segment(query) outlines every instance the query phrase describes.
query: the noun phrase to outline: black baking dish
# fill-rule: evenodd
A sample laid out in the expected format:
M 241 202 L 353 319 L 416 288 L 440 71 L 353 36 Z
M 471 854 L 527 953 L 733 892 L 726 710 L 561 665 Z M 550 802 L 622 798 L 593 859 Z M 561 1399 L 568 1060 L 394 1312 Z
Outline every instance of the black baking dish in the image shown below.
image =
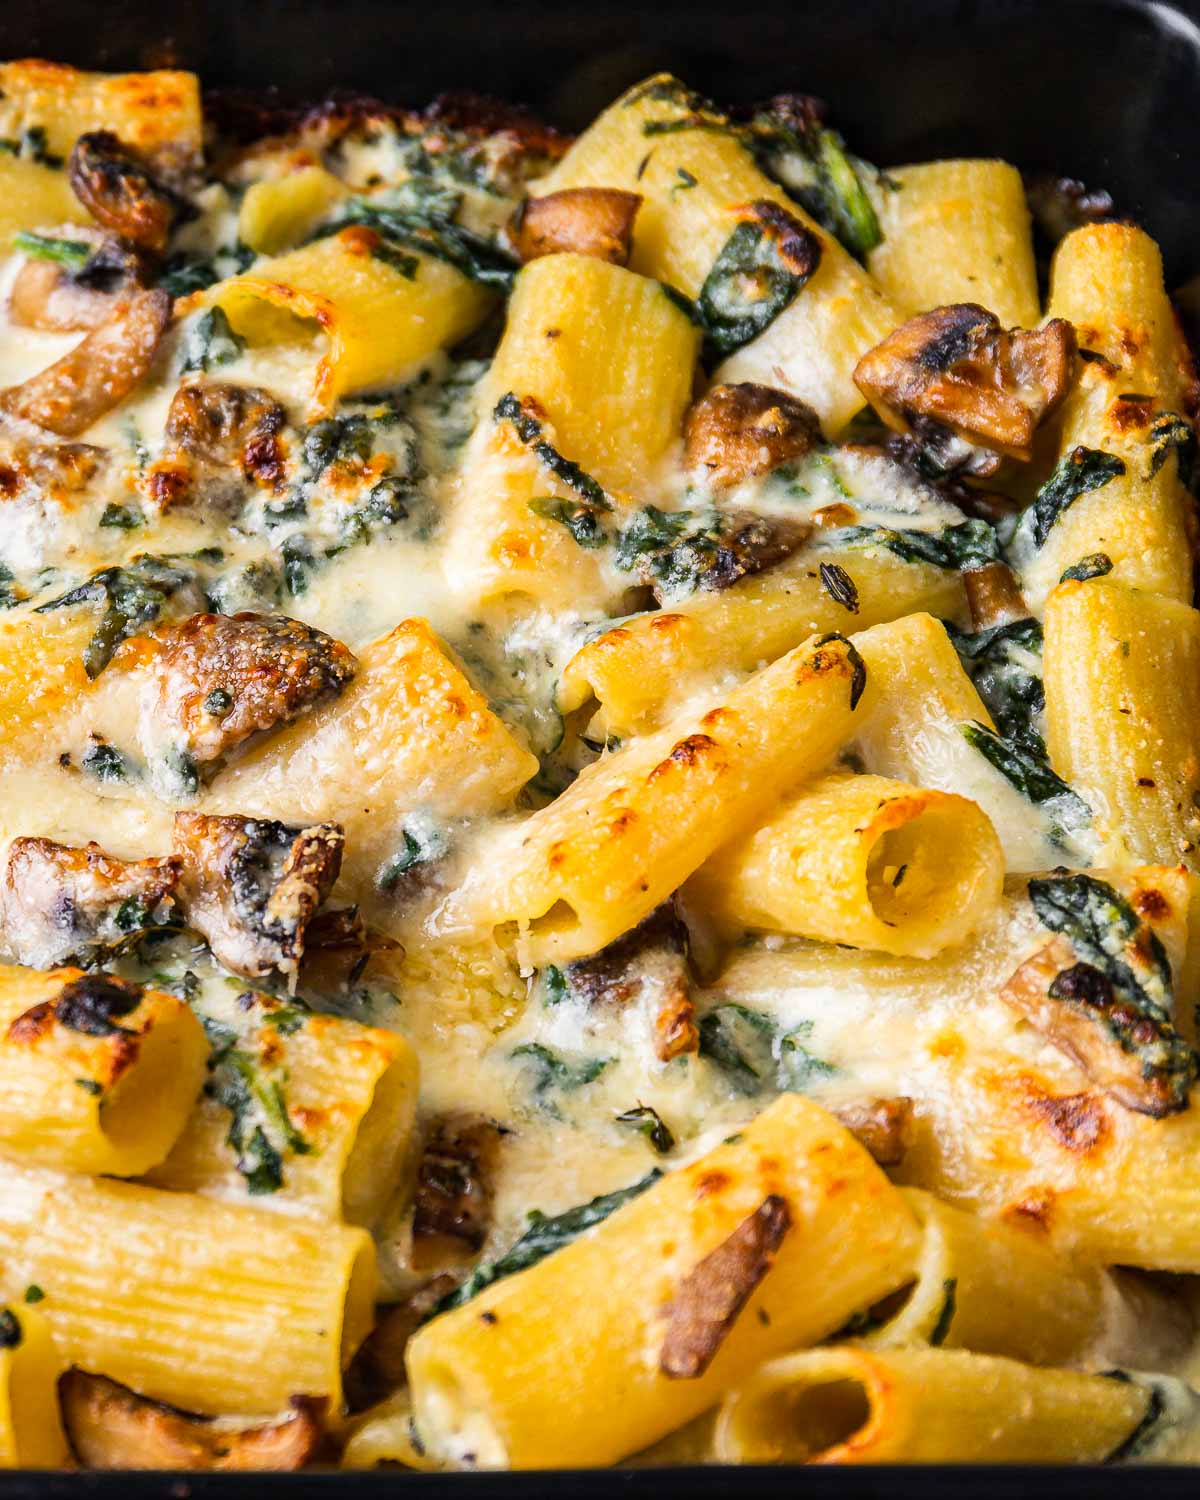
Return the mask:
M 467 0 L 442 5 L 402 0 L 196 0 L 168 6 L 158 0 L 28 0 L 0 10 L 0 57 L 40 56 L 86 68 L 125 69 L 171 65 L 196 69 L 209 89 L 277 87 L 285 101 L 315 101 L 335 88 L 420 106 L 445 89 L 473 89 L 525 104 L 557 125 L 577 129 L 637 78 L 664 67 L 725 103 L 745 102 L 783 90 L 809 91 L 829 101 L 834 121 L 862 154 L 882 165 L 946 155 L 998 155 L 1027 168 L 1050 168 L 1110 191 L 1120 211 L 1141 222 L 1163 247 L 1169 285 L 1177 286 L 1200 272 L 1200 0 L 713 0 L 525 0 L 520 4 Z M 584 1500 L 793 1495 L 864 1500 L 895 1496 L 958 1500 L 964 1489 L 987 1500 L 1054 1494 L 1064 1500 L 1100 1500 L 1107 1496 L 1194 1496 L 1194 1469 L 908 1468 L 838 1470 L 665 1469 L 529 1474 L 400 1474 L 198 1475 L 0 1474 L 0 1500 L 151 1500 L 212 1500 L 251 1495 L 268 1500 L 374 1500 L 395 1490 L 449 1500 L 517 1500 L 559 1492 Z

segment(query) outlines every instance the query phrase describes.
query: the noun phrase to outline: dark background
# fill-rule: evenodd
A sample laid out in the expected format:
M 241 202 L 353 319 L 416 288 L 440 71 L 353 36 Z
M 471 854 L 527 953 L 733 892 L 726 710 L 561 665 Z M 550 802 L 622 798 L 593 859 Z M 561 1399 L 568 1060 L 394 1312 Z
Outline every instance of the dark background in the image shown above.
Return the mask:
M 822 95 L 853 148 L 884 165 L 944 154 L 998 154 L 1030 168 L 1050 167 L 1111 191 L 1120 210 L 1140 220 L 1164 245 L 1173 283 L 1200 269 L 1200 0 L 810 0 L 627 0 L 555 0 L 206 0 L 109 0 L 19 0 L 0 10 L 0 56 L 40 55 L 89 67 L 126 68 L 176 63 L 199 70 L 207 85 L 280 86 L 289 96 L 319 100 L 335 85 L 418 106 L 446 88 L 472 88 L 528 104 L 558 124 L 578 129 L 625 86 L 657 68 L 668 68 L 723 103 L 746 102 L 785 89 Z

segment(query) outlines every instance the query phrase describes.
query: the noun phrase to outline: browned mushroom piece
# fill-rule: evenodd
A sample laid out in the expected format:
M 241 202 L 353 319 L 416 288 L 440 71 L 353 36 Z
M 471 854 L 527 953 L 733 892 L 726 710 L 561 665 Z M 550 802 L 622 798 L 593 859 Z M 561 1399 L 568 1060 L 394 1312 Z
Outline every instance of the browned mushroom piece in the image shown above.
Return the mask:
M 833 1111 L 837 1118 L 881 1166 L 896 1166 L 901 1162 L 913 1143 L 913 1117 L 912 1100 L 902 1095 L 891 1098 L 873 1098 L 837 1107 Z
M 133 293 L 145 280 L 144 262 L 133 247 L 92 227 L 66 226 L 50 232 L 56 236 L 86 244 L 91 252 L 84 267 L 74 270 L 50 260 L 29 256 L 16 275 L 9 295 L 10 320 L 21 326 L 55 332 L 86 331 L 101 325 L 112 313 L 118 300 Z
M 980 305 L 965 303 L 941 307 L 912 318 L 861 358 L 853 374 L 856 384 L 886 424 L 903 433 L 923 422 L 935 424 L 967 444 L 975 444 L 1015 459 L 1029 461 L 1036 427 L 1058 406 L 1069 388 L 1075 368 L 1076 340 L 1072 324 L 1057 318 L 1035 330 L 1003 330 L 995 316 Z
M 405 1352 L 410 1339 L 427 1319 L 437 1303 L 459 1284 L 459 1277 L 451 1273 L 441 1273 L 419 1287 L 403 1301 L 386 1307 L 379 1312 L 374 1329 L 357 1351 L 346 1371 L 344 1380 L 347 1403 L 352 1412 L 362 1411 L 407 1384 Z
M 17 837 L 9 847 L 0 894 L 0 941 L 14 961 L 37 968 L 50 968 L 108 952 L 150 928 L 170 923 L 175 914 L 174 894 L 180 875 L 179 862 L 172 857 L 125 861 L 112 857 L 94 842 L 82 847 L 65 845 L 43 837 Z
M 1028 617 L 1029 611 L 1016 576 L 1008 565 L 1001 561 L 979 568 L 963 572 L 963 582 L 972 628 L 977 631 L 1014 620 Z
M 179 211 L 179 200 L 154 176 L 112 132 L 102 131 L 85 133 L 76 140 L 67 165 L 68 181 L 77 199 L 102 227 L 151 252 L 162 253 Z
M 324 1437 L 325 1399 L 293 1397 L 289 1414 L 259 1425 L 237 1426 L 232 1421 L 196 1415 L 150 1399 L 109 1378 L 72 1368 L 59 1380 L 59 1395 L 64 1425 L 72 1450 L 85 1469 L 266 1471 L 300 1469 L 316 1456 Z
M 144 290 L 119 303 L 108 318 L 55 363 L 19 385 L 0 390 L 0 409 L 67 438 L 77 436 L 119 404 L 146 375 L 171 317 L 172 299 L 164 290 Z
M 724 488 L 767 472 L 812 450 L 821 440 L 818 416 L 807 404 L 777 389 L 752 383 L 717 385 L 690 408 L 684 426 L 685 461 L 688 468 L 702 470 L 712 485 Z
M 636 1002 L 648 1011 L 656 1055 L 663 1061 L 698 1050 L 699 1037 L 691 991 L 691 974 L 688 961 L 689 933 L 670 900 L 650 913 L 642 922 L 593 956 L 566 964 L 561 972 L 569 991 L 592 1004 L 629 1005 Z
M 251 736 L 275 728 L 341 692 L 354 675 L 358 662 L 345 646 L 324 633 L 289 617 L 244 612 L 231 615 L 199 614 L 164 624 L 146 635 L 147 653 L 140 669 L 149 673 L 154 690 L 145 712 L 155 738 L 167 739 L 199 768 L 211 765 Z
M 271 488 L 283 478 L 285 462 L 278 435 L 286 424 L 286 413 L 282 405 L 262 389 L 215 382 L 181 385 L 170 403 L 165 428 L 166 438 L 192 461 L 195 491 L 202 489 L 205 500 L 225 500 L 227 490 L 240 494 L 240 477 Z
M 175 815 L 174 848 L 182 866 L 180 894 L 187 923 L 204 938 L 217 961 L 233 972 L 255 980 L 277 972 L 294 981 L 304 954 L 309 923 L 329 893 L 340 871 L 344 842 L 342 830 L 337 824 L 319 824 L 306 828 L 291 827 L 276 821 L 229 815 L 208 815 L 182 812 Z
M 466 1261 L 482 1247 L 491 1223 L 492 1183 L 502 1131 L 495 1122 L 481 1115 L 459 1112 L 432 1120 L 417 1168 L 412 1229 L 414 1267 L 418 1269 Z
M 772 1193 L 721 1243 L 686 1275 L 672 1299 L 658 1366 L 670 1378 L 696 1379 L 706 1371 L 748 1299 L 769 1270 L 792 1221 L 786 1199 Z
M 1069 940 L 1058 935 L 1018 967 L 1001 991 L 1001 997 L 1053 1045 L 1078 1065 L 1091 1082 L 1131 1110 L 1158 1118 L 1187 1108 L 1190 1086 L 1196 1076 L 1194 1054 L 1173 1026 L 1117 994 L 1109 977 L 1088 963 L 1080 962 Z
M 555 253 L 574 252 L 623 266 L 629 261 L 635 217 L 643 201 L 641 195 L 623 190 L 595 187 L 583 187 L 551 193 L 542 197 L 525 199 L 517 208 L 510 223 L 509 235 L 518 257 L 524 262 Z

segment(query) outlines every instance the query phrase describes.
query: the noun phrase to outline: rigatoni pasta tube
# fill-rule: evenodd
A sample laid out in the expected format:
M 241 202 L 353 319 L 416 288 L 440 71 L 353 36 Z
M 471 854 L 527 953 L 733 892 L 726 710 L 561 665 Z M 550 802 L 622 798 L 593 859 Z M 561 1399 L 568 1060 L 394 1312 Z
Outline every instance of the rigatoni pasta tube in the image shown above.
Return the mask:
M 415 1116 L 418 1079 L 417 1056 L 398 1034 L 329 1015 L 306 1014 L 284 1031 L 270 1027 L 270 1011 L 257 1046 L 287 1078 L 288 1108 L 294 1119 L 303 1121 L 304 1152 L 288 1156 L 279 1191 L 254 1200 L 259 1207 L 275 1207 L 370 1226 L 395 1188 Z M 170 1157 L 149 1176 L 157 1186 L 245 1202 L 248 1184 L 238 1169 L 236 1150 L 229 1144 L 229 1112 L 214 1099 L 201 1097 Z
M 338 178 L 321 166 L 303 165 L 280 176 L 251 184 L 242 199 L 238 215 L 238 239 L 259 254 L 276 255 L 300 242 L 348 191 Z
M 589 767 L 553 804 L 500 833 L 461 892 L 445 909 L 443 927 L 517 924 L 525 958 L 538 965 L 590 955 L 630 928 L 684 882 L 714 849 L 754 823 L 779 796 L 830 760 L 864 716 L 872 700 L 872 681 L 852 643 L 837 635 L 809 640 L 745 682 L 706 712 L 684 717 Z
M 926 959 L 963 941 L 999 903 L 1005 865 L 999 840 L 984 811 L 961 796 L 918 788 L 877 776 L 834 773 L 807 784 L 748 834 L 720 848 L 688 883 L 688 895 L 725 929 L 773 931 Z
M 781 1463 L 860 1464 L 899 1462 L 1100 1462 L 1115 1453 L 1138 1427 L 1149 1409 L 1150 1391 L 1128 1380 L 1050 1369 L 962 1351 L 932 1350 L 869 1351 L 851 1345 L 791 1355 L 770 1362 L 725 1399 L 714 1431 L 716 1457 L 727 1463 L 758 1464 Z
M 593 122 L 544 182 L 545 191 L 592 186 L 637 191 L 643 199 L 635 224 L 631 267 L 695 298 L 738 221 L 732 210 L 758 200 L 777 202 L 819 239 L 821 264 L 793 301 L 759 337 L 720 366 L 717 381 L 753 381 L 786 388 L 812 405 L 831 437 L 864 405 L 851 377 L 857 360 L 902 321 L 866 272 L 775 183 L 763 173 L 733 132 L 683 125 L 694 113 L 685 86 L 662 74 L 629 91 Z
M 559 705 L 564 713 L 574 712 L 594 697 L 599 707 L 595 731 L 622 737 L 656 727 L 675 713 L 684 700 L 730 670 L 751 671 L 779 657 L 812 635 L 843 628 L 852 620 L 858 630 L 921 610 L 939 618 L 961 618 L 964 606 L 960 574 L 927 564 L 905 562 L 889 552 L 796 554 L 765 572 L 739 580 L 727 590 L 699 590 L 669 609 L 631 616 L 583 646 L 570 660 L 559 683 Z M 852 616 L 827 590 L 817 564 L 833 560 L 848 574 L 857 591 L 858 611 Z
M 352 684 L 338 699 L 268 738 L 215 780 L 206 810 L 253 814 L 302 823 L 336 821 L 345 831 L 347 852 L 340 887 L 371 916 L 386 914 L 388 904 L 377 878 L 404 843 L 403 817 L 417 809 L 445 818 L 493 812 L 503 807 L 538 769 L 538 761 L 513 735 L 442 647 L 426 621 L 408 619 L 358 652 L 359 670 Z
M 1041 317 L 1030 218 L 1020 171 L 1006 162 L 993 159 L 956 159 L 887 169 L 888 183 L 874 197 L 884 238 L 868 257 L 869 270 L 886 295 L 907 313 L 913 314 L 956 303 L 978 303 L 994 313 L 1004 327 L 1033 328 Z
M 314 325 L 329 343 L 315 364 L 308 419 L 326 416 L 342 397 L 397 382 L 413 374 L 422 361 L 466 335 L 482 321 L 493 300 L 489 292 L 443 260 L 419 252 L 397 251 L 383 245 L 379 233 L 364 226 L 350 226 L 215 286 L 199 296 L 200 303 L 221 306 L 235 332 L 253 342 L 295 342 L 303 338 L 305 325 Z
M 0 1284 L 11 1299 L 35 1283 L 46 1295 L 41 1306 L 66 1362 L 109 1375 L 154 1398 L 202 1413 L 275 1413 L 295 1395 L 327 1396 L 335 1409 L 341 1400 L 341 1370 L 370 1327 L 375 1283 L 374 1250 L 365 1231 L 101 1178 L 72 1177 L 0 1162 Z
M 190 72 L 162 70 L 113 74 L 81 71 L 66 65 L 35 59 L 26 59 L 0 64 L 0 136 L 19 139 L 30 127 L 43 130 L 48 152 L 65 158 L 80 135 L 89 131 L 110 131 L 140 154 L 151 157 L 161 167 L 200 163 L 203 135 L 199 79 Z
M 1054 770 L 1077 786 L 1094 811 L 1105 863 L 1172 863 L 1181 860 L 1197 868 L 1200 831 L 1200 727 L 1194 710 L 1200 695 L 1200 612 L 1176 600 L 1097 579 L 1062 584 L 1048 598 L 1044 624 L 1044 668 L 1047 745 Z
M 1122 463 L 1124 471 L 1060 508 L 1043 541 L 1021 564 L 1025 597 L 1037 609 L 1066 569 L 1086 557 L 1102 553 L 1112 561 L 1112 581 L 1165 594 L 1186 603 L 1192 599 L 1192 565 L 1187 523 L 1190 502 L 1181 482 L 1177 455 L 1160 445 L 1151 428 L 1164 412 L 1185 412 L 1184 347 L 1165 288 L 1159 248 L 1142 230 L 1127 224 L 1110 223 L 1081 227 L 1061 242 L 1053 263 L 1049 312 L 1075 323 L 1080 346 L 1100 357 L 1085 361 L 1062 411 L 1060 454 L 1064 458 L 1080 447 L 1106 454 Z
M 478 424 L 461 461 L 451 495 L 446 570 L 452 589 L 477 602 L 517 594 L 555 607 L 598 608 L 619 597 L 629 582 L 628 574 L 611 577 L 600 550 L 581 545 L 562 522 L 537 512 L 534 504 L 549 499 L 578 505 L 580 498 L 536 450 L 544 442 L 609 492 L 652 498 L 658 469 L 680 439 L 683 414 L 691 397 L 700 332 L 658 283 L 593 257 L 557 253 L 532 261 L 517 277 L 500 346 L 479 396 Z M 513 419 L 500 417 L 496 406 L 506 395 L 525 407 L 541 429 L 535 442 L 525 442 Z
M 430 1322 L 411 1342 L 407 1359 L 416 1425 L 423 1445 L 444 1462 L 525 1468 L 607 1464 L 646 1446 L 698 1415 L 772 1353 L 816 1341 L 910 1277 L 918 1239 L 908 1206 L 861 1146 L 825 1110 L 798 1095 L 784 1095 L 741 1132 L 692 1164 L 669 1174 L 574 1243 L 528 1270 L 493 1284 L 469 1303 Z M 769 1202 L 787 1224 L 769 1265 L 723 1327 L 719 1345 L 704 1368 L 683 1378 L 663 1371 L 668 1336 L 687 1311 L 691 1275 Z
M 201 1025 L 188 1006 L 173 996 L 69 968 L 45 972 L 0 964 L 0 1152 L 18 1160 L 66 1169 L 132 1177 L 161 1162 L 179 1137 L 203 1084 L 209 1048 Z
M 994 730 L 993 721 L 961 663 L 942 623 L 923 612 L 877 626 L 854 637 L 880 689 L 876 705 L 857 737 L 857 747 L 867 770 L 918 786 L 967 795 L 987 813 L 1002 842 L 1007 868 L 1020 871 L 1038 869 L 1057 862 L 1053 852 L 1031 827 L 1030 807 L 1017 790 L 963 736 L 963 726 L 974 722 Z
M 19 1302 L 0 1310 L 0 1468 L 53 1468 L 66 1466 L 71 1458 L 62 1425 L 58 1394 L 58 1381 L 66 1366 L 54 1343 L 43 1314 Z
M 1077 1363 L 1103 1339 L 1111 1312 L 1122 1296 L 1108 1271 L 1055 1250 L 1037 1228 L 976 1215 L 945 1203 L 927 1193 L 910 1189 L 904 1194 L 925 1231 L 916 1280 L 901 1311 L 862 1341 L 873 1349 L 928 1343 L 1011 1357 L 1045 1365 Z

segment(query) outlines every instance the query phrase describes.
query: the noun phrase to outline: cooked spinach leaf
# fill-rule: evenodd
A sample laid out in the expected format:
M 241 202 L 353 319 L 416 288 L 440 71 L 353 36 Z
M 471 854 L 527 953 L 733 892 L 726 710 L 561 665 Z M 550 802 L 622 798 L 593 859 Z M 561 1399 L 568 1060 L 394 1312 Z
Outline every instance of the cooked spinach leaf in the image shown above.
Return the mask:
M 861 526 L 849 527 L 835 534 L 837 539 L 850 547 L 883 546 L 908 563 L 924 562 L 948 570 L 968 570 L 981 568 L 1001 560 L 1000 544 L 994 527 L 983 519 L 973 518 L 950 526 L 939 533 L 914 530 L 900 530 L 884 527 Z
M 827 594 L 851 613 L 859 613 L 859 598 L 857 588 L 852 578 L 839 564 L 820 563 L 819 574 L 823 586 Z
M 755 217 L 745 219 L 736 226 L 717 257 L 702 286 L 697 302 L 709 343 L 717 355 L 728 355 L 761 334 L 790 303 L 812 275 L 820 261 L 820 246 L 815 237 L 774 204 L 754 204 Z
M 528 410 L 513 392 L 508 392 L 500 398 L 493 411 L 494 421 L 510 421 L 522 443 L 529 448 L 552 473 L 580 496 L 582 501 L 596 511 L 607 512 L 613 508 L 603 487 L 578 465 L 561 454 L 544 438 L 542 425 L 538 417 Z
M 1042 627 L 1033 617 L 1012 621 L 974 633 L 963 633 L 947 622 L 946 627 L 962 663 L 991 714 L 1001 736 L 1029 755 L 1044 758 L 1047 750 L 1035 723 L 1046 705 L 1041 673 Z
M 1040 548 L 1063 513 L 1081 496 L 1104 486 L 1127 471 L 1124 462 L 1118 456 L 1082 446 L 1076 447 L 1059 461 L 1051 475 L 1039 489 L 1031 505 L 1031 532 L 1035 545 Z
M 766 1089 L 801 1090 L 816 1078 L 830 1075 L 835 1071 L 832 1066 L 809 1051 L 805 1044 L 813 1029 L 811 1022 L 804 1022 L 784 1034 L 773 1019 L 763 1013 L 730 1001 L 711 1009 L 699 1022 L 700 1055 L 709 1058 L 725 1075 L 728 1082 L 738 1092 L 752 1096 Z
M 430 1316 L 461 1306 L 494 1282 L 527 1268 L 574 1241 L 580 1234 L 601 1222 L 654 1184 L 663 1176 L 661 1169 L 655 1168 L 628 1187 L 595 1198 L 557 1216 L 549 1217 L 535 1210 L 528 1215 L 528 1227 L 524 1235 L 504 1254 L 493 1261 L 481 1263 L 462 1284 L 437 1303 Z
M 36 608 L 39 613 L 99 601 L 105 604 L 104 613 L 84 652 L 83 661 L 88 678 L 95 679 L 109 663 L 119 645 L 158 618 L 172 597 L 195 583 L 195 571 L 178 565 L 177 561 L 142 553 L 125 565 L 100 570 L 83 583 Z
M 1086 803 L 1051 768 L 1045 759 L 1001 737 L 983 724 L 972 721 L 960 724 L 960 730 L 967 742 L 995 767 L 1027 800 L 1036 805 L 1062 798 L 1062 811 L 1073 821 L 1090 819 L 1091 812 Z
M 291 1120 L 282 1085 L 278 1080 L 266 1078 L 256 1056 L 236 1045 L 236 1032 L 217 1023 L 205 1026 L 214 1049 L 210 1062 L 211 1076 L 205 1091 L 232 1116 L 226 1141 L 236 1155 L 237 1167 L 253 1196 L 277 1192 L 284 1184 L 284 1157 L 307 1154 L 313 1149 Z
M 532 1042 L 515 1047 L 509 1055 L 529 1069 L 532 1076 L 532 1090 L 535 1103 L 552 1115 L 558 1115 L 552 1096 L 574 1091 L 594 1081 L 613 1062 L 612 1058 L 587 1058 L 571 1063 L 542 1043 Z
M 28 231 L 20 231 L 13 236 L 13 248 L 32 258 L 51 261 L 71 271 L 80 271 L 91 257 L 93 248 L 88 242 L 40 234 Z
M 367 199 L 350 199 L 343 215 L 317 232 L 324 235 L 351 224 L 362 224 L 374 229 L 383 237 L 382 251 L 395 255 L 397 246 L 419 251 L 450 264 L 471 280 L 506 291 L 510 288 L 519 263 L 498 245 L 453 220 L 445 211 L 449 199 L 428 195 L 422 203 L 411 197 L 407 203 L 398 200 L 386 207 Z M 408 256 L 412 269 L 401 274 L 417 275 L 417 262 Z
M 1125 1052 L 1140 1059 L 1143 1078 L 1162 1078 L 1170 1084 L 1173 1099 L 1183 1100 L 1197 1073 L 1197 1056 L 1174 1028 L 1171 1012 L 1173 992 L 1170 964 L 1160 939 L 1113 887 L 1089 874 L 1075 873 L 1035 878 L 1029 882 L 1029 899 L 1042 925 L 1067 938 L 1081 963 L 1057 976 L 1049 991 L 1054 998 L 1070 1005 L 1107 1030 Z M 1087 982 L 1090 969 L 1101 983 Z

